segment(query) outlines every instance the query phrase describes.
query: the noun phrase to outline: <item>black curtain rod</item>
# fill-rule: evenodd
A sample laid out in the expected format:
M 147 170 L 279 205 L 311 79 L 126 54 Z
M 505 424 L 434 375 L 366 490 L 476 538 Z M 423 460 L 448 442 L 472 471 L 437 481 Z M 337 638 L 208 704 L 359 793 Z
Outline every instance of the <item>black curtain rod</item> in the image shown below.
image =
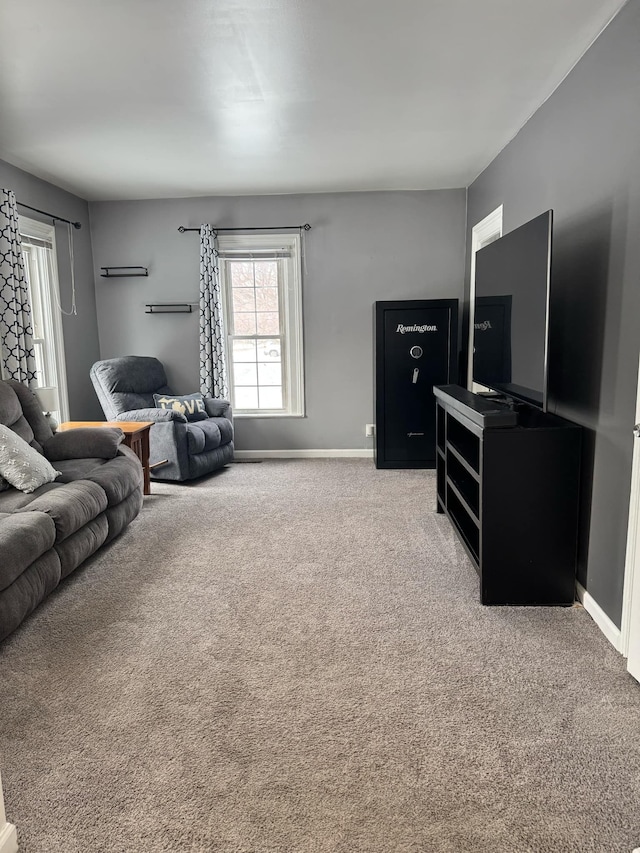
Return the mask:
M 275 230 L 277 231 L 291 229 L 298 229 L 307 231 L 311 229 L 311 225 L 307 223 L 303 225 L 287 226 L 281 226 L 277 227 L 273 226 L 267 227 L 256 227 L 234 228 L 213 228 L 214 232 L 231 231 L 266 231 Z M 177 230 L 181 233 L 190 232 L 199 232 L 201 228 L 188 228 L 184 226 L 179 226 Z
M 52 214 L 35 208 L 25 204 L 19 201 L 15 202 L 20 206 L 32 211 L 36 212 L 49 218 L 63 222 L 73 225 L 75 229 L 79 229 L 82 227 L 80 222 L 73 222 L 69 220 Z

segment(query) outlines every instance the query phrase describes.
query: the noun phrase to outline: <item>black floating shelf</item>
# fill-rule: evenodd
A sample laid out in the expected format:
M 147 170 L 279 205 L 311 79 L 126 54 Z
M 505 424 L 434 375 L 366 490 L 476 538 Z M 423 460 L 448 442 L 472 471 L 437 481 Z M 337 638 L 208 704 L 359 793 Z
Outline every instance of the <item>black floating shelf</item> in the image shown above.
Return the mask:
M 145 313 L 149 314 L 182 313 L 192 313 L 193 307 L 191 303 L 155 303 L 151 304 L 146 304 L 145 309 L 146 307 Z
M 148 268 L 141 266 L 111 266 L 107 267 L 101 267 L 102 270 L 101 277 L 113 278 L 114 277 L 144 277 L 148 276 Z

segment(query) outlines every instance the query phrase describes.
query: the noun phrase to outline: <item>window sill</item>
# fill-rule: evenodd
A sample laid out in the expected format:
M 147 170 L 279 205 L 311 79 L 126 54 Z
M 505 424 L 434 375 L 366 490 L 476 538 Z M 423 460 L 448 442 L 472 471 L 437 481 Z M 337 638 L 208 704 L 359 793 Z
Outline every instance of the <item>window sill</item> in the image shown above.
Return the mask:
M 304 413 L 295 414 L 287 413 L 238 413 L 233 410 L 233 419 L 275 419 L 294 418 L 298 419 L 307 417 Z

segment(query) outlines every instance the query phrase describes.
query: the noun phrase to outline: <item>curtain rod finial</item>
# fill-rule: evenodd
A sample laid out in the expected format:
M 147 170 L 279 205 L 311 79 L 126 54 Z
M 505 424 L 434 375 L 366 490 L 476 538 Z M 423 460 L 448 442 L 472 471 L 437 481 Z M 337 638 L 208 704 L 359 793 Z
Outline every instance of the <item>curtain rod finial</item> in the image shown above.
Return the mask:
M 181 233 L 184 233 L 186 229 L 185 228 L 184 226 L 179 226 L 177 230 Z

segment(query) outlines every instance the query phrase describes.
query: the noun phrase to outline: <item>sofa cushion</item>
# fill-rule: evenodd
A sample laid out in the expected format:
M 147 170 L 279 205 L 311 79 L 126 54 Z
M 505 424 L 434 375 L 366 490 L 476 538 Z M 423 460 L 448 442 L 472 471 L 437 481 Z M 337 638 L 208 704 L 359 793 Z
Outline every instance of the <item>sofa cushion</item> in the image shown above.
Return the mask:
M 25 507 L 31 503 L 39 496 L 60 487 L 58 483 L 55 482 L 44 485 L 32 493 L 26 494 L 17 489 L 11 487 L 7 490 L 0 493 L 0 512 L 8 513 L 12 513 Z
M 4 380 L 14 391 L 20 403 L 22 414 L 27 421 L 35 437 L 35 442 L 29 442 L 36 446 L 42 446 L 53 434 L 49 421 L 43 412 L 43 406 L 36 392 L 32 391 L 29 387 L 13 379 Z
M 187 424 L 187 431 L 189 452 L 191 455 L 214 449 L 220 445 L 221 441 L 221 437 L 220 430 L 212 418 L 207 420 L 196 423 Z
M 59 473 L 35 448 L 31 446 L 8 426 L 0 423 L 0 474 L 14 487 L 26 493 L 32 492 L 39 487 L 56 479 Z
M 232 441 L 234 436 L 233 424 L 227 417 L 213 417 L 209 420 L 216 424 L 220 432 L 221 437 L 220 444 L 226 444 Z
M 35 441 L 34 433 L 23 413 L 18 396 L 9 383 L 5 381 L 0 381 L 0 423 L 10 428 L 25 441 L 30 444 Z
M 77 568 L 81 563 L 95 552 L 105 541 L 109 531 L 106 513 L 102 513 L 63 541 L 56 544 L 55 549 L 60 560 L 61 578 L 64 578 Z
M 86 479 L 100 486 L 107 498 L 107 505 L 111 507 L 118 504 L 141 486 L 143 478 L 142 467 L 137 457 L 126 456 L 122 455 L 112 460 L 107 464 L 95 469 L 87 475 Z
M 23 415 L 22 409 L 19 400 L 15 391 L 5 380 L 0 383 L 0 423 L 10 426 L 18 421 Z
M 11 585 L 20 574 L 39 557 L 51 548 L 55 542 L 56 532 L 55 525 L 49 516 L 41 512 L 0 514 L 0 553 L 2 557 L 0 564 L 0 591 Z
M 30 512 L 37 511 L 44 512 L 50 516 L 56 526 L 56 542 L 63 541 L 97 516 L 107 508 L 107 497 L 104 490 L 97 484 L 88 480 L 81 480 L 70 483 L 59 485 L 56 489 L 39 496 L 18 512 Z
M 220 468 L 233 459 L 234 448 L 233 441 L 213 449 L 189 457 L 189 472 L 190 478 L 196 478 L 210 473 L 215 469 Z
M 108 419 L 115 419 L 119 413 L 140 408 L 153 408 L 155 404 L 153 398 L 154 393 L 172 395 L 172 390 L 166 386 L 167 380 L 163 365 L 155 358 L 139 356 L 125 356 L 96 362 L 91 369 L 91 377 L 106 415 Z
M 33 563 L 8 587 L 0 593 L 0 641 L 16 629 L 29 613 L 56 588 L 60 580 L 60 560 L 54 549 L 50 549 L 41 556 Z
M 108 523 L 109 530 L 106 541 L 109 542 L 119 534 L 139 513 L 143 504 L 143 498 L 142 489 L 137 489 L 120 503 L 107 509 L 105 513 Z
M 56 468 L 61 472 L 56 483 L 67 483 L 81 479 L 85 479 L 98 468 L 108 463 L 107 459 L 91 457 L 90 458 L 61 460 L 56 462 Z

